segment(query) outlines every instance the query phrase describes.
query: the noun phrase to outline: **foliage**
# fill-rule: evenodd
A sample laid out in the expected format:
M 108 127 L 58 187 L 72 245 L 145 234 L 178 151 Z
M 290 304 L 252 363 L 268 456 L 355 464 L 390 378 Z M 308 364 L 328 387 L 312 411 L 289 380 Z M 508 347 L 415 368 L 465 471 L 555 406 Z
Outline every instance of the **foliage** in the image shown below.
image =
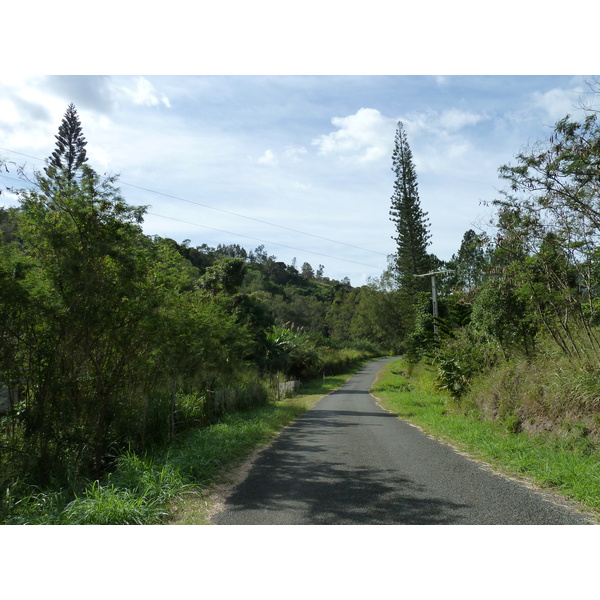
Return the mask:
M 244 261 L 240 258 L 225 258 L 208 267 L 200 279 L 200 285 L 209 292 L 214 295 L 221 293 L 232 295 L 238 290 L 242 283 L 246 272 Z
M 487 267 L 489 263 L 489 253 L 487 237 L 483 234 L 477 234 L 474 230 L 470 229 L 464 235 L 458 253 L 453 256 L 448 266 L 453 271 L 449 278 L 449 285 L 453 291 L 461 293 L 467 297 L 471 297 L 477 293 L 479 287 L 484 283 L 487 273 Z
M 48 161 L 48 165 L 45 169 L 48 179 L 48 184 L 55 184 L 59 190 L 60 186 L 73 180 L 80 169 L 88 160 L 85 148 L 87 144 L 83 135 L 81 126 L 75 106 L 71 103 L 68 107 L 56 137 L 56 147 Z
M 415 285 L 411 276 L 426 272 L 429 268 L 429 258 L 426 250 L 431 236 L 428 231 L 429 222 L 426 213 L 421 209 L 416 174 L 412 154 L 402 122 L 398 122 L 392 159 L 395 176 L 394 190 L 390 212 L 391 218 L 396 227 L 396 240 L 398 247 L 396 258 L 396 268 L 402 286 L 411 288 Z
M 405 356 L 410 364 L 416 364 L 423 358 L 432 352 L 437 344 L 437 340 L 434 334 L 434 317 L 430 310 L 430 294 L 425 293 L 421 293 L 414 299 L 415 311 L 415 320 L 412 331 L 406 336 L 405 351 Z
M 287 328 L 274 327 L 267 337 L 267 366 L 272 373 L 282 372 L 295 379 L 306 379 L 339 373 L 344 371 L 358 361 L 381 355 L 378 347 L 370 342 L 360 341 L 353 344 L 354 347 L 348 347 L 348 343 L 340 346 L 321 335 L 312 334 Z
M 457 406 L 475 406 L 485 418 L 499 419 L 514 431 L 521 428 L 561 430 L 561 419 L 586 419 L 589 432 L 596 431 L 597 373 L 600 356 L 598 332 L 598 249 L 600 202 L 600 128 L 595 112 L 578 123 L 566 117 L 557 123 L 550 138 L 520 152 L 513 166 L 503 165 L 499 174 L 508 184 L 494 205 L 498 209 L 492 224 L 498 229 L 494 238 L 470 230 L 464 236 L 460 249 L 448 265 L 453 271 L 440 303 L 449 312 L 438 321 L 438 337 L 427 337 L 430 326 L 427 309 L 422 306 L 416 328 L 408 338 L 406 358 L 413 362 L 424 357 L 434 357 L 439 387 L 452 394 Z
M 446 391 L 454 398 L 458 400 L 464 396 L 470 390 L 474 377 L 479 374 L 487 372 L 503 358 L 500 344 L 496 343 L 476 333 L 472 327 L 466 327 L 457 331 L 453 337 L 445 340 L 438 349 L 434 357 L 433 362 L 438 369 L 436 383 L 439 388 Z
M 566 357 L 551 336 L 540 338 L 538 351 L 534 357 L 526 361 L 515 357 L 495 361 L 483 371 L 484 376 L 474 378 L 464 399 L 465 403 L 475 407 L 485 418 L 505 420 L 513 418 L 520 429 L 534 433 L 549 432 L 560 435 L 563 429 L 575 427 L 583 424 L 591 437 L 600 439 L 600 389 L 597 376 L 597 366 L 584 358 Z
M 540 431 L 529 434 L 514 426 L 514 420 L 509 419 L 485 420 L 476 409 L 464 410 L 454 409 L 445 393 L 435 388 L 435 372 L 425 363 L 421 363 L 413 372 L 411 378 L 406 377 L 407 364 L 402 361 L 393 361 L 384 367 L 383 373 L 374 386 L 374 394 L 380 398 L 383 406 L 421 427 L 429 434 L 446 441 L 461 450 L 492 464 L 498 469 L 509 475 L 526 475 L 544 486 L 553 488 L 597 511 L 600 509 L 600 471 L 599 466 L 600 447 L 597 440 L 591 439 L 584 428 L 575 424 L 553 435 L 538 435 Z
M 140 227 L 145 208 L 129 206 L 119 194 L 114 177 L 100 177 L 86 164 L 85 151 L 76 113 L 70 106 L 59 132 L 57 148 L 44 172 L 35 174 L 36 189 L 20 191 L 21 206 L 14 214 L 13 239 L 0 241 L 0 305 L 2 348 L 0 355 L 0 381 L 19 390 L 21 400 L 17 410 L 10 416 L 1 463 L 17 462 L 33 481 L 65 480 L 79 473 L 100 477 L 116 450 L 131 444 L 141 447 L 175 433 L 176 389 L 194 385 L 201 389 L 234 382 L 254 342 L 245 322 L 229 301 L 233 290 L 241 281 L 243 266 L 236 262 L 213 266 L 213 276 L 202 278 L 168 241 L 145 237 Z
M 534 350 L 536 327 L 533 317 L 529 311 L 529 306 L 522 292 L 508 278 L 494 278 L 487 281 L 482 287 L 474 301 L 471 316 L 471 325 L 474 330 L 491 339 L 497 340 L 506 353 L 516 350 L 530 356 Z
M 577 356 L 591 349 L 595 357 L 600 348 L 594 327 L 597 323 L 598 301 L 596 297 L 597 249 L 600 221 L 600 183 L 598 166 L 600 162 L 600 128 L 596 114 L 590 114 L 579 124 L 566 117 L 557 123 L 548 141 L 517 154 L 517 165 L 500 167 L 500 175 L 508 182 L 509 188 L 503 191 L 503 199 L 496 201 L 498 234 L 496 244 L 504 263 L 500 268 L 528 300 L 530 310 L 539 324 L 556 342 L 566 355 Z M 575 329 L 586 332 L 586 346 L 577 345 L 573 333 Z
M 493 222 L 498 234 L 488 239 L 467 231 L 460 250 L 451 262 L 451 296 L 445 295 L 442 304 L 454 298 L 461 299 L 449 310 L 449 326 L 440 318 L 440 334 L 433 354 L 437 388 L 448 394 L 443 410 L 445 418 L 425 419 L 435 432 L 446 432 L 452 439 L 467 440 L 468 446 L 485 456 L 502 457 L 503 462 L 600 507 L 597 491 L 597 471 L 589 467 L 597 460 L 600 431 L 598 372 L 599 357 L 598 330 L 598 271 L 600 133 L 596 113 L 577 123 L 567 117 L 557 123 L 551 138 L 517 154 L 517 165 L 500 167 L 500 176 L 509 184 L 494 205 L 498 211 Z M 424 413 L 414 407 L 410 416 L 422 425 Z M 406 365 L 416 374 L 426 362 Z M 459 319 L 451 314 L 460 305 L 465 309 Z M 577 478 L 586 476 L 589 480 L 584 486 Z M 507 440 L 507 444 L 497 442 L 497 436 Z M 462 430 L 474 429 L 468 436 Z

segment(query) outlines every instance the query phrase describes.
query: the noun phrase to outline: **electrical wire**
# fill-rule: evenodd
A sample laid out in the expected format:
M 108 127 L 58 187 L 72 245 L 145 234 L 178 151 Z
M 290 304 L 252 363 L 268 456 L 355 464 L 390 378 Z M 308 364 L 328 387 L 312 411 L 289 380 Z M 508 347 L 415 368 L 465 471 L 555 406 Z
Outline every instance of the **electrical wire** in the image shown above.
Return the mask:
M 177 196 L 165 193 L 119 180 L 119 184 L 124 185 L 161 196 L 185 202 L 224 213 L 250 220 L 270 226 L 286 230 L 359 250 L 383 256 L 387 256 L 386 254 L 310 233 L 254 218 L 249 216 L 219 208 Z M 266 243 L 299 251 L 313 254 L 336 260 L 348 262 L 376 269 L 381 268 L 351 260 L 332 256 L 308 250 L 293 247 L 245 235 L 218 229 L 203 225 L 154 213 L 147 211 L 146 214 L 158 217 L 177 221 L 191 225 L 213 230 Z M 0 150 L 8 152 L 43 162 L 44 159 L 5 148 L 0 147 Z M 10 179 L 14 179 L 1 174 L 0 176 Z
M 274 245 L 302 252 L 309 253 L 328 258 L 347 262 L 375 269 L 381 269 L 378 267 L 351 260 L 324 254 L 308 250 L 298 248 L 271 241 L 265 240 L 242 234 L 236 233 L 199 224 L 184 220 L 147 211 L 145 214 L 180 222 L 187 224 L 212 230 L 231 235 L 235 235 L 237 237 L 242 237 L 265 243 L 270 245 Z
M 334 256 L 294 247 L 287 245 L 246 235 L 228 231 L 176 218 L 158 214 L 147 210 L 144 214 L 179 222 L 194 226 L 212 230 L 227 234 L 254 240 L 273 246 L 277 246 L 294 250 L 305 253 L 308 253 L 327 258 L 351 263 L 379 270 L 382 268 L 351 260 Z M 9 179 L 15 181 L 22 181 L 13 177 L 9 177 L 1 173 L 0 174 L 0 178 Z
M 218 208 L 195 201 L 157 191 L 121 181 L 119 183 L 135 188 L 152 193 L 166 197 L 186 202 L 221 212 L 250 220 L 296 233 L 312 237 L 364 251 L 384 256 L 387 254 L 371 250 L 317 235 L 265 221 L 223 209 Z

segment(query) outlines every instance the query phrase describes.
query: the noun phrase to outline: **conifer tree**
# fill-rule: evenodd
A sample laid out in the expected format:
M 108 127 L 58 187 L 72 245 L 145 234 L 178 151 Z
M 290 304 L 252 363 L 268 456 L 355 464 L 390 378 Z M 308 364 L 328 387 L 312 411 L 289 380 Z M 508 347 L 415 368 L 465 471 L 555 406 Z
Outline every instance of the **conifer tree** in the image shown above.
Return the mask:
M 55 149 L 48 161 L 48 166 L 44 170 L 49 177 L 59 177 L 64 178 L 68 181 L 72 181 L 77 171 L 87 160 L 85 147 L 87 144 L 83 135 L 80 121 L 75 106 L 71 103 L 68 107 L 61 124 L 58 133 L 55 137 L 57 141 Z
M 431 236 L 428 231 L 429 221 L 425 212 L 421 209 L 418 191 L 417 179 L 412 154 L 402 122 L 398 121 L 392 158 L 393 164 L 392 169 L 396 176 L 390 214 L 390 219 L 396 224 L 396 232 L 397 252 L 395 263 L 399 286 L 410 297 L 422 288 L 426 281 L 422 279 L 416 279 L 414 275 L 426 273 L 430 266 L 430 257 L 427 250 Z

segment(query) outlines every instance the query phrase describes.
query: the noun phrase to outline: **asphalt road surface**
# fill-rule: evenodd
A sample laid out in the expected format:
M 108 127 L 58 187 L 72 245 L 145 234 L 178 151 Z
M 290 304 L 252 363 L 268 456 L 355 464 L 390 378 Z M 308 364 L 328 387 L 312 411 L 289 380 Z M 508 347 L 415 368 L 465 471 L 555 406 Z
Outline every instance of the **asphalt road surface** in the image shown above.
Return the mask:
M 368 391 L 379 369 L 391 359 L 381 359 L 372 362 L 349 380 L 343 388 L 323 398 L 281 433 L 274 443 L 260 454 L 245 478 L 226 499 L 223 508 L 212 519 L 213 524 L 306 524 L 563 524 L 584 524 L 589 522 L 583 515 L 552 501 L 519 483 L 497 475 L 454 451 L 451 447 L 423 435 L 418 429 L 379 407 Z

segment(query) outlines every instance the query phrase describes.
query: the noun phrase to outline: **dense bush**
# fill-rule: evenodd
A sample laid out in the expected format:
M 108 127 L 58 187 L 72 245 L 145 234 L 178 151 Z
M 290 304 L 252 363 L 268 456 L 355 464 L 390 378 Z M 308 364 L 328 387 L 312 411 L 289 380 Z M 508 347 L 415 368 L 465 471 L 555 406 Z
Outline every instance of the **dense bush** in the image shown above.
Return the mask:
M 352 336 L 333 341 L 326 316 L 334 294 L 352 290 L 349 282 L 333 282 L 306 265 L 306 276 L 267 255 L 261 246 L 252 254 L 237 246 L 190 248 L 187 244 L 144 234 L 141 227 L 146 208 L 127 205 L 112 177 L 100 176 L 89 166 L 77 113 L 71 104 L 59 129 L 56 149 L 43 171 L 34 173 L 27 189 L 12 190 L 21 203 L 18 209 L 0 210 L 0 385 L 18 391 L 18 403 L 0 419 L 0 496 L 9 503 L 17 496 L 29 498 L 28 506 L 45 506 L 51 512 L 64 502 L 61 485 L 77 493 L 80 480 L 101 478 L 116 467 L 124 451 L 142 452 L 168 444 L 181 432 L 215 423 L 236 411 L 252 409 L 268 402 L 273 375 L 288 379 L 306 379 L 340 372 L 353 362 L 381 353 L 365 338 L 349 346 Z M 117 509 L 123 492 L 110 482 L 86 491 Z M 375 315 L 377 292 L 364 290 L 361 313 Z M 81 498 L 69 508 L 74 520 L 84 522 L 87 499 Z
M 501 360 L 502 354 L 499 344 L 489 340 L 484 336 L 475 332 L 473 328 L 468 327 L 460 330 L 450 339 L 446 340 L 436 352 L 434 362 L 438 370 L 437 380 L 439 388 L 447 391 L 456 399 L 462 398 L 469 390 L 475 376 L 488 371 Z
M 513 357 L 508 360 L 500 360 L 473 379 L 463 400 L 464 406 L 474 407 L 483 417 L 512 422 L 514 427 L 535 433 L 550 431 L 559 434 L 564 429 L 570 430 L 574 427 L 584 427 L 590 436 L 600 439 L 600 388 L 597 366 L 584 357 L 576 358 L 564 356 L 559 345 L 550 336 L 539 339 L 539 349 L 534 358 Z M 586 333 L 580 333 L 584 338 Z

